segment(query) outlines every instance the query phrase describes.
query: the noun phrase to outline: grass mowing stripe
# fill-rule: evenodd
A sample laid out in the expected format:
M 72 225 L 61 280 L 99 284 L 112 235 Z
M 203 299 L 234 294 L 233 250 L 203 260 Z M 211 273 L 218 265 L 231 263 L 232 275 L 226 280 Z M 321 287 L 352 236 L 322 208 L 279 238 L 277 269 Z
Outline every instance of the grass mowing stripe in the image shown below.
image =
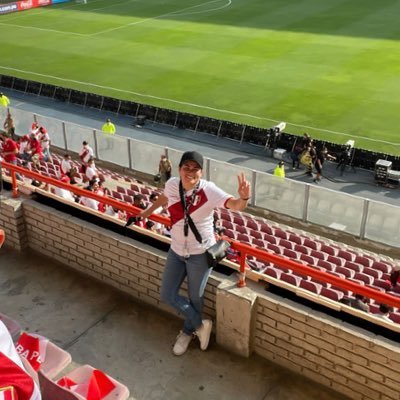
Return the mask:
M 400 11 L 400 1 L 387 0 L 332 0 L 233 0 L 230 6 L 214 12 L 192 13 L 223 6 L 228 0 L 206 4 L 200 0 L 139 0 L 119 4 L 108 1 L 90 2 L 83 7 L 56 10 L 31 18 L 20 19 L 17 24 L 29 24 L 42 29 L 73 31 L 79 35 L 60 34 L 52 35 L 45 31 L 8 27 L 2 41 L 2 65 L 26 72 L 13 71 L 12 75 L 97 93 L 249 124 L 268 127 L 282 119 L 294 123 L 287 128 L 297 134 L 306 129 L 314 136 L 342 142 L 349 137 L 357 138 L 356 145 L 366 138 L 368 148 L 377 149 L 373 140 L 378 140 L 392 152 L 396 145 L 395 127 L 398 122 L 400 56 L 398 15 Z M 143 20 L 149 19 L 135 29 L 118 29 L 107 34 L 90 37 L 83 36 Z M 184 10 L 187 6 L 192 8 L 173 16 L 174 10 Z M 43 74 L 39 77 L 28 73 L 28 69 Z M 169 14 L 157 20 L 153 16 Z M 315 130 L 311 127 L 322 127 L 326 129 Z

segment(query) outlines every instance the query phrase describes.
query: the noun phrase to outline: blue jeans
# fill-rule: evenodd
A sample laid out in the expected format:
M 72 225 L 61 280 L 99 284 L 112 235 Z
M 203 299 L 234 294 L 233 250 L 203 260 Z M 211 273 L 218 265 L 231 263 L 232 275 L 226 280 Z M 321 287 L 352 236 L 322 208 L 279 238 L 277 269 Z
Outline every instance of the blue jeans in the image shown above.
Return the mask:
M 161 300 L 175 308 L 177 311 L 185 316 L 183 331 L 186 335 L 191 335 L 195 330 L 201 326 L 202 322 L 203 296 L 207 281 L 212 269 L 208 267 L 207 260 L 205 253 L 197 255 L 192 255 L 187 258 L 180 256 L 170 249 L 168 254 L 162 281 L 161 292 Z M 178 294 L 185 277 L 187 277 L 189 299 Z

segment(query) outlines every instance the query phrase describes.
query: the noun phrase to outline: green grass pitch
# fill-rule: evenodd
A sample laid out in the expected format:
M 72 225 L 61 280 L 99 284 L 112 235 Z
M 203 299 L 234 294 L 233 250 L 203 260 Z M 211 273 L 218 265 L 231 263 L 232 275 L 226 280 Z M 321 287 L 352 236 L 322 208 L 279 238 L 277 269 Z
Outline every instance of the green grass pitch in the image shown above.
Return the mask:
M 269 128 L 279 121 L 287 121 L 287 131 L 298 134 L 307 131 L 314 137 L 339 143 L 354 139 L 357 147 L 400 155 L 400 140 L 398 132 L 400 103 L 400 0 L 106 0 L 88 0 L 88 4 L 69 3 L 0 16 L 1 36 L 0 73 L 207 116 Z

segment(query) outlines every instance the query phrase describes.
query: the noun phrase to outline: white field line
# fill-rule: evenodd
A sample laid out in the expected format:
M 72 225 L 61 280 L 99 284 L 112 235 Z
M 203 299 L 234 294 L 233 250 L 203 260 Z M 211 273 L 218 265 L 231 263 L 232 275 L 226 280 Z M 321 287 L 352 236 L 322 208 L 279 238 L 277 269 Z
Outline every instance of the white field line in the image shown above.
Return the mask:
M 71 35 L 82 37 L 86 37 L 90 35 L 77 33 L 75 32 L 65 31 L 61 31 L 53 29 L 45 28 L 41 28 L 32 26 L 28 26 L 15 24 L 4 23 L 0 22 L 0 25 L 5 26 L 9 26 L 21 28 L 26 29 L 30 29 L 37 30 L 45 32 L 49 32 L 56 33 Z
M 17 72 L 43 77 L 50 78 L 64 82 L 74 83 L 87 86 L 135 95 L 139 97 L 148 98 L 164 101 L 176 104 L 188 106 L 201 109 L 209 110 L 232 115 L 251 118 L 257 120 L 269 121 L 274 123 L 278 123 L 285 119 L 277 120 L 266 117 L 262 117 L 244 113 L 237 112 L 229 110 L 221 109 L 203 105 L 161 97 L 132 91 L 105 86 L 92 83 L 75 80 L 29 71 L 3 66 L 0 65 L 0 69 Z M 396 146 L 400 146 L 400 143 L 396 143 L 392 142 L 375 139 L 367 137 L 324 129 L 305 125 L 297 124 L 285 121 L 288 125 L 304 129 L 311 129 L 316 131 L 355 138 Z
M 205 5 L 221 1 L 222 0 L 212 0 L 207 2 L 192 6 L 184 8 L 179 10 L 173 11 L 153 17 L 144 19 L 123 25 L 113 28 L 108 29 L 101 31 L 88 35 L 89 36 L 94 36 L 99 35 L 104 33 L 108 33 L 116 30 L 123 29 L 128 27 L 137 25 L 150 21 L 162 18 L 171 15 L 178 12 L 178 13 L 181 12 L 195 8 L 201 7 Z
M 232 0 L 228 0 L 228 3 L 225 4 L 219 7 L 215 8 L 208 9 L 204 10 L 191 12 L 185 13 L 175 12 L 171 13 L 171 15 L 176 16 L 183 16 L 199 14 L 208 13 L 208 12 L 217 11 L 228 7 L 232 4 Z

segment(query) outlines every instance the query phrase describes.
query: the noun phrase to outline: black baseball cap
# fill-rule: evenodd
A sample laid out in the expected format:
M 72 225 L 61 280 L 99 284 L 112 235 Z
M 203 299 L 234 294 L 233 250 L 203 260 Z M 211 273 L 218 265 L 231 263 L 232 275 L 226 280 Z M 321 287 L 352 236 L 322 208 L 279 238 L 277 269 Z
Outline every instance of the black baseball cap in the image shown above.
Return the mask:
M 188 151 L 184 153 L 183 154 L 179 164 L 179 167 L 183 167 L 181 166 L 187 161 L 194 161 L 198 164 L 201 169 L 203 169 L 203 156 L 199 153 L 195 151 Z

